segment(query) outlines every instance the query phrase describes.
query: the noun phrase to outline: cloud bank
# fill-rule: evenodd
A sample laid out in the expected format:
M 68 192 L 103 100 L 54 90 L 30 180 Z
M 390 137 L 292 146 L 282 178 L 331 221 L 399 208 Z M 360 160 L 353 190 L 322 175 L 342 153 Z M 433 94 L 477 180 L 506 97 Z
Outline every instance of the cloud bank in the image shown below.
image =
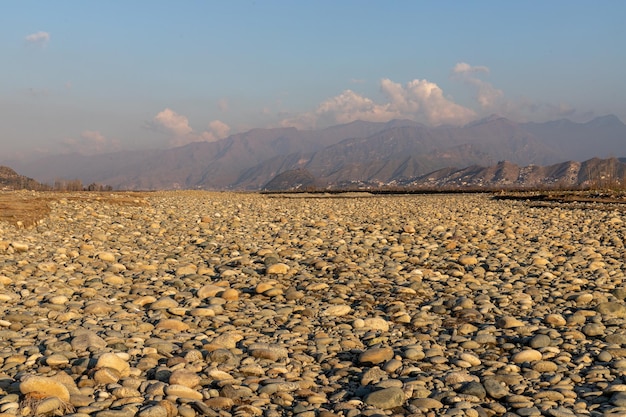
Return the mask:
M 230 131 L 230 127 L 225 123 L 219 120 L 215 120 L 209 123 L 208 128 L 200 132 L 195 132 L 190 125 L 187 117 L 177 113 L 170 108 L 166 108 L 155 116 L 152 121 L 148 123 L 149 127 L 164 131 L 170 135 L 169 146 L 180 146 L 194 142 L 213 142 L 227 137 Z
M 302 128 L 313 128 L 340 123 L 346 123 L 356 120 L 379 121 L 388 121 L 394 119 L 411 119 L 430 125 L 452 124 L 457 125 L 466 123 L 473 119 L 476 115 L 474 111 L 456 103 L 445 96 L 441 88 L 436 84 L 424 79 L 415 79 L 403 85 L 386 78 L 380 81 L 380 89 L 386 99 L 383 103 L 378 103 L 351 90 L 345 90 L 340 94 L 324 101 L 313 111 L 301 114 L 282 120 L 281 125 L 286 126 L 294 126 Z
M 440 86 L 426 79 L 415 79 L 403 84 L 384 78 L 380 80 L 379 88 L 385 100 L 379 102 L 348 89 L 335 96 L 325 100 L 312 111 L 284 116 L 279 124 L 283 126 L 292 126 L 303 129 L 312 129 L 359 120 L 381 122 L 385 122 L 394 119 L 410 119 L 430 126 L 447 125 L 462 125 L 479 118 L 496 113 L 520 122 L 540 118 L 546 119 L 569 116 L 575 113 L 575 109 L 562 104 L 557 105 L 535 102 L 524 97 L 513 99 L 506 97 L 505 93 L 485 79 L 492 72 L 488 66 L 474 66 L 464 62 L 458 62 L 452 69 L 450 75 L 451 80 L 469 91 L 473 98 L 473 102 L 466 105 L 459 104 L 445 94 Z
M 476 101 L 484 110 L 493 111 L 501 107 L 504 96 L 503 91 L 496 88 L 491 84 L 479 78 L 478 74 L 490 74 L 489 68 L 485 66 L 472 66 L 464 62 L 461 62 L 456 64 L 452 71 L 453 77 L 470 86 L 474 91 Z
M 48 32 L 38 31 L 40 32 L 33 33 L 28 35 L 23 39 L 30 44 L 43 46 L 47 44 L 49 42 L 50 38 L 50 34 Z
M 519 122 L 542 119 L 547 120 L 558 118 L 574 116 L 577 112 L 574 108 L 562 103 L 558 104 L 534 101 L 525 97 L 511 98 L 506 96 L 503 90 L 497 88 L 483 78 L 490 74 L 490 69 L 485 66 L 473 66 L 465 62 L 461 62 L 456 64 L 451 73 L 451 78 L 456 81 L 460 81 L 464 85 L 469 87 L 479 108 L 478 113 L 482 116 L 495 113 Z
M 84 155 L 89 155 L 119 151 L 121 148 L 119 140 L 106 138 L 103 134 L 98 131 L 90 130 L 84 130 L 79 136 L 78 138 L 67 138 L 60 142 L 66 152 L 77 152 Z

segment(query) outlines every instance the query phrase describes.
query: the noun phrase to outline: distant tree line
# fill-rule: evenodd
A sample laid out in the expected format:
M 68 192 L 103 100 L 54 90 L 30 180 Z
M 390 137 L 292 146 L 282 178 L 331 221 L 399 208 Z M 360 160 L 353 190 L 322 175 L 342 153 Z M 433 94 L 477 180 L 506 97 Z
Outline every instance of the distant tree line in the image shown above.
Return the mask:
M 56 179 L 52 188 L 55 191 L 112 191 L 113 187 L 109 185 L 98 184 L 96 183 L 92 183 L 85 187 L 83 186 L 82 181 L 77 179 L 71 180 L 66 180 Z

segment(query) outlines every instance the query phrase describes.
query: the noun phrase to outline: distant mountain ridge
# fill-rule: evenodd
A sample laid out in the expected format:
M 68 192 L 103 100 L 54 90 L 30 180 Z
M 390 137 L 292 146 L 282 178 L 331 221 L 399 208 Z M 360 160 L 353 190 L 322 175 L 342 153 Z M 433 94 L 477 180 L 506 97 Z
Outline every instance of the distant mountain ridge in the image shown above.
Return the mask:
M 445 126 L 429 127 L 407 120 L 395 120 L 385 123 L 358 121 L 314 131 L 304 131 L 293 128 L 257 129 L 234 135 L 216 142 L 197 142 L 171 149 L 123 152 L 86 156 L 76 154 L 51 156 L 29 163 L 12 163 L 13 168 L 44 183 L 51 183 L 58 178 L 79 179 L 84 183 L 104 183 L 119 189 L 174 189 L 259 190 L 279 174 L 288 171 L 304 170 L 320 183 L 329 184 L 356 182 L 381 184 L 407 181 L 442 169 L 474 167 L 492 167 L 502 160 L 518 166 L 549 166 L 566 161 L 584 161 L 597 157 L 626 157 L 626 126 L 615 116 L 600 117 L 585 123 L 576 123 L 565 119 L 543 123 L 518 123 L 496 115 L 460 127 Z
M 472 166 L 460 169 L 445 169 L 433 172 L 420 177 L 398 182 L 398 186 L 421 188 L 501 188 L 505 189 L 514 188 L 559 188 L 563 189 L 574 188 L 603 188 L 622 187 L 626 185 L 626 158 L 593 158 L 582 162 L 570 161 L 546 166 L 532 165 L 523 167 L 505 160 L 488 167 Z
M 375 181 L 344 180 L 332 183 L 325 183 L 308 173 L 308 181 L 309 187 L 317 189 L 323 188 L 331 190 L 350 189 L 359 189 L 398 188 L 431 190 L 440 189 L 460 190 L 491 189 L 543 189 L 547 188 L 562 189 L 591 188 L 622 188 L 626 186 L 626 158 L 593 158 L 584 162 L 570 161 L 544 166 L 537 165 L 521 166 L 509 161 L 502 161 L 490 166 L 482 166 L 474 165 L 463 168 L 443 168 L 424 175 L 385 182 Z M 298 191 L 307 188 L 297 174 L 300 170 L 283 172 L 262 187 L 262 191 Z

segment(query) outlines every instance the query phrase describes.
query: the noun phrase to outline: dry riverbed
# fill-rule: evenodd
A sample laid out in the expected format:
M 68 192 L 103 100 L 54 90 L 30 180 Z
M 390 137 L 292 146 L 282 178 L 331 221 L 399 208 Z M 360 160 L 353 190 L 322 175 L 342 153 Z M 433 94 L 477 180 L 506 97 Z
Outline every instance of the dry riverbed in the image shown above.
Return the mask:
M 435 416 L 626 416 L 626 292 L 624 273 L 626 227 L 622 210 L 554 206 L 534 208 L 523 201 L 491 199 L 489 195 L 351 196 L 347 198 L 287 198 L 254 194 L 191 192 L 54 194 L 15 192 L 0 195 L 0 416 L 57 415 L 110 417 L 283 416 L 314 417 L 396 415 Z

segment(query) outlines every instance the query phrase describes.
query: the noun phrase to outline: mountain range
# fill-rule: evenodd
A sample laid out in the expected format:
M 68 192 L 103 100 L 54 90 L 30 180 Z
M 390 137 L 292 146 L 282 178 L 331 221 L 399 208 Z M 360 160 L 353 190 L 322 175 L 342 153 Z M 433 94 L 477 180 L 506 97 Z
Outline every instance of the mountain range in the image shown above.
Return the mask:
M 59 179 L 78 179 L 85 183 L 107 184 L 116 189 L 171 189 L 260 190 L 283 172 L 298 172 L 322 186 L 344 183 L 396 184 L 409 183 L 428 174 L 443 177 L 441 169 L 453 172 L 465 169 L 477 170 L 502 165 L 505 161 L 512 166 L 554 166 L 564 161 L 582 162 L 597 157 L 601 158 L 626 156 L 626 126 L 614 115 L 599 117 L 585 123 L 576 123 L 565 119 L 543 123 L 519 123 L 494 115 L 461 127 L 450 126 L 428 127 L 409 120 L 395 120 L 385 123 L 359 121 L 318 130 L 299 130 L 295 128 L 255 129 L 214 142 L 196 142 L 177 148 L 118 152 L 94 155 L 68 154 L 47 156 L 30 162 L 2 161 L 18 171 L 43 183 L 50 184 Z

